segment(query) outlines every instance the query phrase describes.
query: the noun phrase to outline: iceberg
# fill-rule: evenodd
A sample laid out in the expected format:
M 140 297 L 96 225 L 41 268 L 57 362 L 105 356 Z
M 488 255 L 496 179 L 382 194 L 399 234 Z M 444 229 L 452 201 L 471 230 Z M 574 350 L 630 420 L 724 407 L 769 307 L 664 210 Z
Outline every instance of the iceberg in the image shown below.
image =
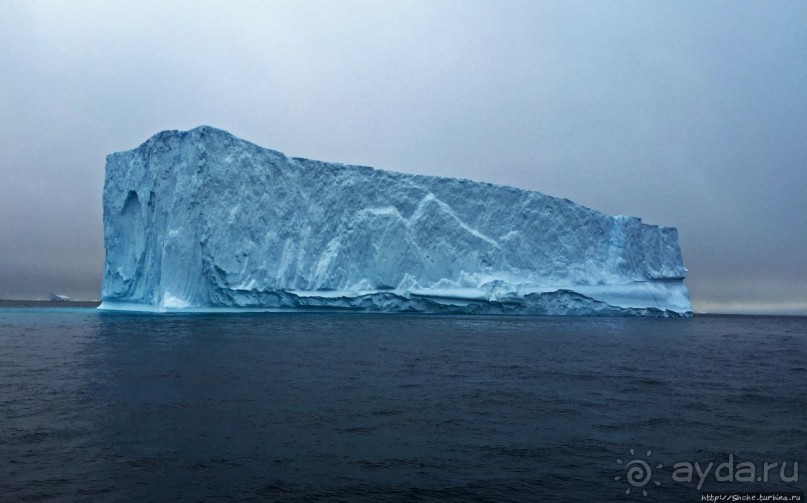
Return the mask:
M 100 309 L 169 312 L 331 310 L 394 312 L 554 315 L 691 316 L 692 310 L 684 280 L 686 276 L 675 228 L 647 225 L 636 217 L 610 216 L 570 201 L 537 192 L 469 180 L 407 174 L 292 157 L 246 142 L 222 130 L 204 126 L 187 131 L 163 131 L 135 149 L 107 156 L 103 202 L 104 235 L 106 255 Z

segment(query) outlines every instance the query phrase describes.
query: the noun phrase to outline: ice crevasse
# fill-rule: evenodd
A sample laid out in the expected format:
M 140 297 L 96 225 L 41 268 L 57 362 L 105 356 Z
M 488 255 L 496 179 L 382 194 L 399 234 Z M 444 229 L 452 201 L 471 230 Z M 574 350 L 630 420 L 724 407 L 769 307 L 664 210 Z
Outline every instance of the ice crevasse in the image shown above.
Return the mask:
M 101 309 L 153 311 L 280 310 L 353 310 L 358 311 L 498 314 L 690 316 L 692 311 L 684 280 L 686 276 L 675 228 L 647 225 L 637 217 L 611 216 L 563 199 L 532 191 L 460 179 L 407 174 L 291 157 L 244 141 L 223 130 L 202 126 L 189 131 L 163 131 L 135 149 L 108 155 L 103 196 L 105 256 Z

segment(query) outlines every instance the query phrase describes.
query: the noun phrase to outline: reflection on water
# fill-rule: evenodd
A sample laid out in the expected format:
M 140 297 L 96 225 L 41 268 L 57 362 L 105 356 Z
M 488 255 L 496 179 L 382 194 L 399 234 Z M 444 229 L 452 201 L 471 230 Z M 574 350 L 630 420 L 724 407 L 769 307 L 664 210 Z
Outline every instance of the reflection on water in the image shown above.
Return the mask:
M 807 450 L 807 394 L 803 386 L 807 371 L 807 321 L 799 318 L 698 318 L 683 320 L 291 314 L 156 316 L 76 310 L 4 309 L 0 311 L 0 493 L 12 498 L 238 500 L 511 500 L 570 497 L 623 501 L 625 486 L 614 480 L 629 449 L 653 449 L 656 460 L 669 466 L 678 461 L 722 462 L 731 451 L 753 462 L 799 460 Z M 666 484 L 654 489 L 653 501 L 678 501 L 700 495 L 693 485 L 671 483 L 667 472 Z M 770 483 L 741 490 L 794 490 L 793 485 Z M 711 490 L 730 490 L 725 484 L 712 486 Z

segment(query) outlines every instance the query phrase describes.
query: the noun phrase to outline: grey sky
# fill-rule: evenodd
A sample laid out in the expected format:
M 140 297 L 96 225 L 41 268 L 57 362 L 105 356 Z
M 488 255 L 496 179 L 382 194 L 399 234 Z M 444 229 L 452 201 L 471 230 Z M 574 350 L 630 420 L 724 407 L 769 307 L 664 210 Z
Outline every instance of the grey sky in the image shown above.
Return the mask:
M 678 228 L 696 311 L 807 312 L 807 2 L 504 1 L 136 2 L 44 2 L 0 1 L 0 298 L 42 297 L 53 291 L 83 298 L 98 298 L 103 264 L 101 192 L 105 154 L 135 147 L 156 132 L 208 124 L 290 155 L 417 173 L 457 176 L 539 190 L 613 214 L 627 214 Z

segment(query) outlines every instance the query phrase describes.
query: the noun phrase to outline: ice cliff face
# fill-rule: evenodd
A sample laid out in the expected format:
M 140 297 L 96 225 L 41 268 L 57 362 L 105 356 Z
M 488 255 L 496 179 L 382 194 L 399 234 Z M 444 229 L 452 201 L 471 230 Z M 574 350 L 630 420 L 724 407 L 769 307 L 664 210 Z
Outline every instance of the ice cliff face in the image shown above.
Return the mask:
M 236 138 L 225 131 L 203 126 L 186 132 L 168 131 L 155 135 L 136 149 L 108 155 L 103 199 L 106 258 L 102 290 L 104 309 L 172 310 L 229 308 L 292 309 L 328 308 L 389 311 L 537 314 L 690 315 L 691 307 L 683 279 L 686 275 L 675 229 L 642 224 L 639 218 L 609 216 L 572 202 L 531 191 L 464 180 L 396 173 L 290 157 Z

